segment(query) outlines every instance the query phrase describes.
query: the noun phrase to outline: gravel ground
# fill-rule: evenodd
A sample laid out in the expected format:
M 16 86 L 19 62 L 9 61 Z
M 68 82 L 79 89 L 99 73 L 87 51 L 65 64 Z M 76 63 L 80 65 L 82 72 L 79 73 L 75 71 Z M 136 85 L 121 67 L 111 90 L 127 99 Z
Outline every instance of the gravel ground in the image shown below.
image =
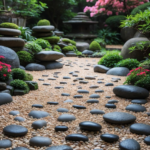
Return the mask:
M 94 73 L 93 69 L 93 65 L 97 64 L 99 60 L 98 58 L 80 58 L 68 57 L 63 59 L 62 63 L 66 64 L 71 63 L 73 67 L 69 66 L 65 66 L 61 69 L 40 71 L 41 72 L 28 72 L 35 76 L 33 80 L 38 82 L 39 86 L 39 89 L 35 91 L 30 91 L 30 93 L 23 96 L 13 96 L 13 102 L 9 104 L 0 106 L 0 129 L 1 133 L 0 135 L 0 139 L 10 139 L 14 145 L 11 147 L 23 146 L 28 148 L 31 150 L 45 150 L 47 147 L 38 148 L 40 147 L 29 147 L 29 141 L 31 137 L 38 136 L 45 136 L 51 138 L 53 146 L 58 145 L 66 144 L 70 146 L 75 150 L 91 150 L 100 148 L 104 150 L 118 150 L 119 142 L 128 138 L 132 138 L 138 141 L 141 146 L 141 150 L 148 150 L 150 149 L 144 142 L 145 135 L 138 135 L 130 133 L 129 129 L 130 125 L 120 125 L 110 124 L 106 123 L 103 119 L 103 115 L 94 115 L 90 114 L 90 110 L 94 109 L 98 109 L 102 110 L 106 113 L 117 111 L 127 112 L 132 114 L 136 116 L 137 118 L 136 122 L 141 123 L 150 124 L 149 118 L 145 112 L 141 113 L 137 113 L 126 111 L 125 108 L 127 105 L 131 104 L 130 100 L 122 98 L 116 97 L 113 92 L 113 88 L 118 85 L 122 85 L 125 80 L 125 77 L 119 77 L 122 79 L 117 82 L 113 82 L 115 86 L 105 87 L 105 83 L 111 82 L 111 78 L 117 76 L 105 75 L 107 74 Z M 15 124 L 25 126 L 28 130 L 27 135 L 23 137 L 11 138 L 4 136 L 2 132 L 4 127 L 11 124 Z M 47 121 L 47 127 L 41 128 L 43 129 L 36 130 L 31 127 L 32 123 L 38 119 L 29 118 L 28 113 L 32 110 L 41 110 L 46 111 L 51 114 L 49 116 L 38 120 L 43 120 Z M 79 127 L 79 123 L 83 121 L 92 121 L 98 123 L 102 126 L 101 132 L 91 132 L 81 131 Z M 76 118 L 76 120 L 68 123 L 62 122 L 58 122 L 57 119 L 63 113 L 57 112 L 57 108 L 66 108 L 69 110 L 68 114 L 73 114 Z M 91 94 L 94 94 L 96 89 L 92 89 L 88 88 L 92 85 L 99 85 L 99 89 L 104 90 L 104 93 L 99 93 L 100 96 L 98 104 L 90 104 L 86 103 L 86 102 Z M 66 136 L 73 133 L 81 133 L 89 137 L 89 142 L 75 142 L 65 141 Z M 87 84 L 79 84 L 79 82 L 72 82 L 77 77 L 73 77 L 68 73 L 72 71 L 79 71 L 78 77 L 84 77 L 89 75 L 96 76 L 96 80 L 90 80 L 84 79 L 90 82 Z M 100 135 L 106 133 L 110 133 L 115 134 L 119 136 L 119 141 L 111 144 L 105 142 L 100 139 Z M 9 115 L 9 112 L 13 110 L 17 110 L 21 113 L 18 116 L 24 117 L 26 120 L 23 122 L 14 121 L 15 116 Z M 111 109 L 105 108 L 105 105 L 109 99 L 115 99 L 119 101 L 116 105 L 117 109 Z M 73 96 L 77 94 L 78 86 L 81 86 L 83 90 L 88 90 L 90 94 L 82 94 L 84 98 L 74 99 Z M 69 130 L 64 132 L 55 132 L 54 128 L 58 125 L 64 125 L 68 126 Z M 86 106 L 87 109 L 80 110 L 72 107 L 74 104 Z M 61 72 L 55 80 L 49 80 L 47 79 L 54 76 L 54 72 Z M 45 107 L 41 108 L 34 108 L 30 107 L 34 104 L 41 104 Z M 59 102 L 59 105 L 46 105 L 50 101 Z M 104 78 L 103 82 L 106 82 L 102 84 L 97 84 L 98 78 Z M 63 102 L 68 99 L 72 99 L 75 103 L 65 103 Z M 149 109 L 150 102 L 144 105 L 147 108 L 147 112 L 150 112 L 150 107 Z M 55 89 L 54 86 L 64 86 L 64 89 Z M 61 93 L 69 93 L 71 96 L 61 96 Z M 70 76 L 72 79 L 63 79 L 63 76 Z M 44 83 L 50 83 L 50 86 L 41 85 Z M 63 85 L 59 81 L 64 81 L 68 83 Z M 38 81 L 39 77 L 46 81 Z M 47 77 L 42 77 L 42 75 L 50 75 Z M 111 96 L 111 98 L 105 98 L 105 96 Z M 87 64 L 91 64 L 91 66 L 86 66 Z M 85 68 L 89 68 L 89 70 L 84 70 Z M 4 150 L 9 150 L 13 148 L 9 148 Z M 74 83 L 76 85 L 71 85 Z

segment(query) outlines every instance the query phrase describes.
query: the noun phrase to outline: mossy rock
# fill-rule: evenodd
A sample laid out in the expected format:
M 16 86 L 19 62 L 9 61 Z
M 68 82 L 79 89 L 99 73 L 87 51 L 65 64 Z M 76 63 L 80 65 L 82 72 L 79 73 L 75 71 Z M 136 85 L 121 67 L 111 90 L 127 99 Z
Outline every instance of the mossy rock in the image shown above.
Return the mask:
M 45 19 L 41 20 L 36 24 L 39 26 L 49 26 L 50 25 L 50 21 Z
M 28 85 L 31 91 L 32 90 L 37 90 L 38 88 L 38 83 L 33 81 L 26 81 L 26 82 Z
M 65 39 L 62 39 L 62 42 L 69 44 L 69 43 L 75 46 L 76 46 L 76 42 L 67 38 L 63 38 Z
M 77 48 L 76 47 L 72 45 L 72 47 L 70 44 L 69 46 L 65 46 L 63 49 L 63 51 L 73 51 Z
M 101 47 L 99 43 L 95 41 L 94 41 L 92 42 L 91 43 L 89 49 L 93 51 L 100 50 L 101 50 Z
M 44 37 L 41 39 L 48 40 L 50 44 L 57 44 L 59 42 L 60 38 L 61 37 L 56 36 L 53 36 L 49 37 Z
M 1 23 L 0 26 L 2 28 L 7 28 L 18 29 L 19 28 L 18 25 L 17 25 L 13 23 L 7 22 L 3 22 L 5 23 Z

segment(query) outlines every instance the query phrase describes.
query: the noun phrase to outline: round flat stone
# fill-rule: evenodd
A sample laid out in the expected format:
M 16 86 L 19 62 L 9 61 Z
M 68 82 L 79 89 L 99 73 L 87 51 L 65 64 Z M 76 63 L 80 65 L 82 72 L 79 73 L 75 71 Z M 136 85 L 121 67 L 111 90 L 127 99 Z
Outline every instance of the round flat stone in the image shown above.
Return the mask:
M 110 96 L 105 96 L 105 98 L 109 98 L 108 99 L 112 97 Z
M 140 150 L 140 148 L 141 150 L 140 145 L 136 140 L 132 139 L 127 139 L 119 143 L 119 146 L 120 150 Z
M 4 140 L 0 140 L 0 148 L 8 148 L 12 146 L 12 142 L 11 141 L 7 139 L 2 139 Z
M 134 123 L 136 124 L 132 124 L 130 127 L 130 132 L 138 134 L 146 135 L 150 135 L 150 125 L 148 125 L 140 123 Z
M 28 131 L 28 129 L 22 126 L 18 125 L 10 125 L 6 126 L 3 130 L 3 133 L 8 136 L 10 136 L 17 137 L 26 135 Z
M 55 89 L 64 89 L 64 87 L 62 86 L 56 86 Z
M 20 111 L 10 111 L 9 114 L 15 116 L 21 113 L 18 112 Z
M 39 119 L 39 118 L 43 118 L 49 116 L 49 113 L 48 113 L 44 111 L 38 111 L 35 110 L 31 111 L 28 115 L 31 117 Z
M 109 75 L 123 76 L 127 76 L 127 75 L 130 71 L 128 68 L 124 67 L 115 67 L 113 68 L 109 70 L 108 70 L 106 74 Z
M 48 86 L 52 85 L 48 83 L 43 83 L 43 85 Z
M 53 141 L 49 138 L 47 137 L 38 136 L 31 138 L 29 142 L 30 144 L 30 146 L 35 146 L 40 147 L 49 146 L 52 142 Z
M 95 85 L 93 85 L 88 88 L 99 88 L 99 86 Z
M 82 84 L 87 84 L 89 82 L 87 81 L 82 80 L 78 82 Z
M 81 93 L 89 93 L 89 91 L 87 90 L 79 90 L 76 92 Z
M 58 105 L 60 103 L 56 102 L 47 102 L 47 104 L 54 105 Z
M 130 102 L 137 104 L 146 104 L 148 101 L 144 99 L 134 99 Z
M 93 76 L 85 76 L 85 79 L 93 80 L 97 79 Z
M 48 80 L 57 80 L 54 78 L 48 78 Z
M 134 122 L 136 119 L 137 118 L 133 115 L 128 113 L 122 112 L 110 112 L 112 113 L 108 113 L 103 116 L 103 118 L 106 122 L 110 123 L 121 124 L 125 124 Z
M 66 76 L 64 76 L 63 79 L 72 79 L 70 77 Z
M 22 122 L 26 120 L 27 119 L 25 119 L 22 117 L 18 117 L 20 116 L 14 118 L 15 122 L 16 121 Z
M 81 95 L 74 95 L 74 98 L 83 98 L 83 96 Z
M 110 142 L 108 143 L 114 142 L 119 140 L 119 136 L 114 134 L 103 134 L 99 137 L 102 137 L 100 138 L 106 142 Z
M 127 106 L 126 109 L 127 110 L 137 112 L 142 112 L 146 111 L 146 108 L 143 106 L 136 104 L 131 104 Z
M 39 104 L 33 104 L 32 107 L 41 108 L 43 108 L 43 105 Z
M 71 135 L 67 135 L 65 138 L 66 140 L 73 141 L 85 141 L 83 142 L 88 141 L 88 137 L 84 135 L 80 134 L 69 134 Z
M 100 131 L 102 127 L 101 126 L 100 124 L 94 122 L 88 121 L 83 122 L 79 123 L 80 129 L 82 130 L 95 131 Z
M 46 149 L 47 150 L 72 150 L 74 149 L 69 146 L 65 145 L 60 145 L 58 146 L 52 146 Z
M 105 114 L 105 112 L 101 110 L 97 109 L 94 109 L 89 112 L 92 114 Z
M 66 126 L 56 126 L 55 129 L 55 131 L 67 131 L 68 129 L 68 127 Z
M 77 118 L 73 115 L 69 114 L 63 114 L 59 116 L 57 120 L 63 122 L 67 122 L 75 120 Z
M 57 111 L 60 112 L 68 112 L 68 109 L 64 108 L 58 108 Z
M 110 108 L 116 108 L 116 105 L 115 104 L 107 103 L 105 106 L 105 107 Z
M 96 82 L 99 84 L 103 83 L 105 82 L 99 81 Z
M 42 75 L 42 77 L 48 77 L 50 75 Z
M 114 86 L 114 84 L 112 83 L 106 83 L 105 86 Z
M 67 99 L 69 100 L 65 100 L 64 103 L 73 103 L 73 100 Z
M 78 78 L 75 79 L 79 80 L 84 80 L 84 78 L 78 77 Z
M 73 105 L 74 108 L 81 109 L 86 109 L 86 107 L 85 106 L 77 105 Z
M 21 33 L 21 31 L 17 29 L 5 28 L 0 28 L 0 31 L 1 35 L 8 36 L 19 36 Z
M 70 96 L 70 94 L 68 93 L 62 93 L 61 96 Z
M 35 32 L 42 33 L 46 32 L 46 33 L 54 30 L 56 28 L 54 26 L 50 25 L 48 26 L 35 26 L 31 29 Z
M 25 70 L 34 71 L 42 71 L 46 69 L 45 66 L 35 63 L 32 63 L 28 64 L 25 68 L 27 69 Z
M 37 79 L 40 81 L 44 81 L 44 79 Z
M 99 100 L 94 99 L 90 99 L 85 102 L 89 103 L 99 103 Z
M 13 100 L 10 94 L 6 93 L 0 93 L 0 105 L 1 105 L 12 102 Z
M 109 68 L 103 65 L 95 65 L 94 68 L 94 72 L 105 73 L 109 70 Z
M 67 82 L 60 82 L 60 84 L 67 84 Z
M 28 148 L 22 147 L 17 147 L 15 148 L 11 149 L 13 150 L 30 150 Z
M 95 90 L 95 93 L 103 93 L 105 91 L 103 90 Z
M 150 145 L 150 136 L 149 136 L 144 139 L 144 143 L 147 143 L 145 144 Z
M 115 104 L 113 103 L 118 103 L 118 100 L 109 100 L 108 103 Z
M 44 120 L 38 120 L 32 123 L 32 127 L 35 129 L 39 129 L 45 127 L 43 126 L 47 126 L 47 122 Z
M 100 98 L 100 95 L 96 94 L 93 94 L 88 97 L 90 98 Z

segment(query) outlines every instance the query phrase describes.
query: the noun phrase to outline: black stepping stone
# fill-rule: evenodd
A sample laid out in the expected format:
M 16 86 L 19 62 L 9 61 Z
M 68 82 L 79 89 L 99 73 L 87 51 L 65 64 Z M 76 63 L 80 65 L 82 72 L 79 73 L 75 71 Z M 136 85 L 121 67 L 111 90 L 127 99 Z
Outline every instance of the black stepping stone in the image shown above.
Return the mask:
M 120 101 L 116 100 L 109 100 L 108 103 L 113 103 L 111 104 L 115 103 L 118 103 Z
M 86 109 L 86 107 L 85 106 L 77 105 L 73 105 L 74 108 L 81 109 Z
M 114 84 L 112 83 L 106 83 L 105 86 L 114 86 Z
M 63 122 L 67 122 L 72 121 L 76 119 L 74 115 L 67 114 L 63 114 L 59 116 L 57 120 Z
M 47 102 L 47 104 L 54 105 L 58 105 L 60 103 L 56 102 Z
M 35 146 L 40 147 L 49 146 L 52 142 L 53 141 L 49 138 L 47 137 L 38 136 L 31 138 L 29 142 L 30 144 L 30 146 Z
M 61 96 L 70 96 L 70 94 L 68 93 L 62 93 Z
M 116 108 L 116 105 L 115 104 L 107 103 L 105 106 L 105 107 L 110 108 Z
M 73 150 L 70 146 L 64 145 L 60 145 L 58 146 L 52 146 L 46 149 L 47 150 Z
M 79 90 L 76 92 L 81 93 L 89 93 L 89 91 L 87 90 Z
M 99 88 L 99 86 L 95 85 L 93 85 L 88 88 Z
M 147 100 L 143 99 L 135 99 L 131 101 L 131 103 L 140 104 L 144 104 L 148 102 Z
M 90 99 L 85 102 L 89 103 L 99 103 L 99 100 L 94 99 Z
M 130 127 L 130 132 L 137 134 L 148 135 L 150 135 L 150 125 L 148 125 L 140 123 L 134 123 L 136 124 L 132 124 Z
M 55 87 L 55 89 L 64 89 L 64 87 L 62 86 L 59 86 Z
M 147 115 L 150 116 L 150 112 L 147 112 Z
M 147 143 L 145 144 L 150 145 L 150 136 L 149 136 L 144 139 L 144 143 Z
M 64 76 L 63 79 L 72 79 L 70 77 Z
M 94 109 L 89 112 L 92 114 L 105 114 L 105 112 L 101 110 L 97 109 Z
M 105 91 L 103 90 L 95 90 L 95 93 L 103 93 Z
M 60 82 L 60 84 L 67 84 L 67 82 Z
M 68 129 L 68 127 L 66 126 L 56 126 L 55 129 L 56 132 L 61 131 L 67 131 Z
M 74 95 L 74 98 L 83 98 L 83 96 L 81 95 Z
M 108 99 L 112 97 L 110 96 L 105 96 L 105 98 L 109 98 Z
M 2 139 L 4 140 L 0 140 L 0 148 L 8 148 L 12 146 L 12 142 L 11 141 L 7 139 Z
M 85 76 L 85 79 L 93 80 L 97 79 L 93 76 Z
M 48 78 L 48 80 L 57 80 L 54 78 Z
M 16 121 L 22 122 L 26 120 L 22 117 L 18 117 L 20 116 L 16 117 L 13 119 Z
M 15 137 L 18 137 L 26 135 L 28 131 L 28 129 L 22 126 L 18 125 L 9 125 L 5 127 L 4 127 L 3 131 L 4 135 Z
M 13 150 L 30 150 L 28 148 L 22 147 L 17 147 L 15 148 L 11 149 Z
M 89 82 L 87 81 L 82 80 L 78 82 L 82 84 L 87 84 Z
M 103 134 L 99 137 L 102 137 L 100 138 L 106 142 L 110 142 L 109 143 L 118 141 L 119 140 L 119 136 L 114 134 Z
M 64 108 L 58 108 L 57 111 L 60 112 L 68 112 L 68 109 Z
M 136 104 L 131 104 L 127 106 L 126 109 L 127 110 L 135 112 L 142 112 L 146 111 L 146 108 L 143 106 Z
M 42 75 L 42 77 L 48 77 L 50 75 Z
M 71 76 L 75 77 L 78 77 L 78 74 L 74 74 Z
M 81 130 L 95 131 L 100 131 L 102 127 L 101 126 L 100 124 L 93 122 L 89 121 L 85 121 L 80 123 L 79 124 Z
M 75 72 L 69 72 L 69 74 L 73 74 Z
M 64 103 L 73 103 L 73 100 L 67 99 L 69 100 L 64 101 Z
M 133 115 L 128 113 L 122 112 L 110 112 L 112 113 L 108 113 L 103 116 L 103 118 L 106 122 L 110 123 L 119 124 L 125 124 L 134 122 L 136 119 L 137 118 Z
M 43 85 L 48 86 L 52 85 L 48 83 L 43 83 Z
M 83 78 L 78 77 L 78 78 L 75 79 L 79 80 L 84 80 L 84 78 Z
M 67 135 L 65 138 L 66 140 L 73 141 L 81 141 L 85 142 L 88 141 L 88 137 L 84 135 L 80 134 L 69 134 L 71 135 Z
M 32 123 L 32 127 L 35 129 L 39 129 L 45 127 L 43 126 L 47 126 L 47 122 L 44 120 L 38 120 Z
M 41 108 L 43 108 L 43 105 L 39 104 L 33 104 L 32 107 Z
M 100 95 L 96 94 L 93 94 L 88 97 L 90 98 L 100 98 Z
M 42 118 L 49 116 L 49 113 L 48 113 L 44 111 L 38 111 L 34 110 L 32 111 L 28 114 L 30 117 L 31 117 L 39 119 Z
M 99 81 L 96 82 L 99 84 L 103 83 L 105 82 Z
M 15 116 L 21 113 L 18 112 L 20 111 L 10 111 L 9 114 Z
M 44 81 L 44 79 L 37 79 L 40 81 Z
M 127 139 L 125 140 L 121 142 L 120 142 L 119 146 L 120 150 L 140 150 L 140 148 L 141 150 L 140 145 L 136 140 L 132 139 Z

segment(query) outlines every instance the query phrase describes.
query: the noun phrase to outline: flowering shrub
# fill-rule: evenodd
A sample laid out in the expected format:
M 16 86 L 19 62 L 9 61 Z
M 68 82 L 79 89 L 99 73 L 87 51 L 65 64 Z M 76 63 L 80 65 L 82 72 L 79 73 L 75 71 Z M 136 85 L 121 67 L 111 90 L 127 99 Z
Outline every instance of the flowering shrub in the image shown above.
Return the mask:
M 11 65 L 4 63 L 0 61 L 0 81 L 8 81 L 8 80 L 11 76 Z M 5 58 L 5 57 L 0 55 L 0 60 Z
M 138 67 L 138 68 L 131 70 L 128 74 L 125 82 L 123 83 L 126 84 L 130 84 L 143 87 L 143 88 L 147 88 L 148 90 L 148 86 L 150 90 L 150 80 L 149 82 L 150 76 L 150 70 L 146 69 L 141 68 L 143 67 Z

